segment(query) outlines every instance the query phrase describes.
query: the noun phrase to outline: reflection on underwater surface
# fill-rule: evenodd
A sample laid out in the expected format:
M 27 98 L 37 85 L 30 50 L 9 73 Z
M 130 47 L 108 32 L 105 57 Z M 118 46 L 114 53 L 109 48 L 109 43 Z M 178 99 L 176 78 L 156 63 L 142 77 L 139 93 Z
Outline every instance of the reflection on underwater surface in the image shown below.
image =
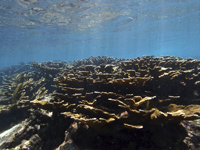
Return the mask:
M 8 26 L 12 25 L 32 29 L 32 28 L 49 27 L 58 27 L 63 34 L 63 32 L 70 33 L 67 31 L 72 31 L 73 33 L 77 31 L 90 31 L 88 32 L 114 31 L 115 32 L 122 29 L 129 30 L 136 27 L 152 23 L 153 25 L 156 21 L 174 19 L 180 19 L 184 17 L 187 17 L 198 12 L 199 10 L 199 5 L 198 1 L 193 0 L 179 1 L 168 1 L 170 0 L 160 1 L 155 0 L 153 1 L 131 1 L 125 0 L 112 1 L 114 0 L 107 1 L 103 0 L 93 1 L 81 1 L 77 0 L 73 1 L 60 1 L 58 0 L 54 1 L 50 0 L 46 1 L 40 0 L 14 0 L 10 1 L 6 0 L 2 0 L 0 6 L 2 15 L 1 18 L 1 26 Z M 112 22 L 113 28 L 108 27 Z
M 200 31 L 199 27 L 200 21 L 200 2 L 197 0 L 175 0 L 177 1 L 165 0 L 161 1 L 157 0 L 143 0 L 139 1 L 121 0 L 96 0 L 68 0 L 63 1 L 59 0 L 1 0 L 0 5 L 0 41 L 1 49 L 0 53 L 1 67 L 17 64 L 22 61 L 26 62 L 33 61 L 39 61 L 37 62 L 56 60 L 75 60 L 87 58 L 91 56 L 109 56 L 125 58 L 131 58 L 146 55 L 157 55 L 155 56 L 165 55 L 180 56 L 184 58 L 193 57 L 200 59 L 197 57 L 200 45 L 199 41 L 200 37 Z

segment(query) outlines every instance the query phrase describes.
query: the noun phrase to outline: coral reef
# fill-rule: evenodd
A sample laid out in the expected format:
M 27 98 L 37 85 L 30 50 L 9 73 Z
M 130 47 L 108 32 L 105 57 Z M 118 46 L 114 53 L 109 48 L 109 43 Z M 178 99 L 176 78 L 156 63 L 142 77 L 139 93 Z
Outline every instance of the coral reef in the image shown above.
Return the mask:
M 169 56 L 156 57 L 152 56 L 145 56 L 132 59 L 119 59 L 108 57 L 93 57 L 83 60 L 71 62 L 50 62 L 40 63 L 32 62 L 30 65 L 40 71 L 23 72 L 11 77 L 4 77 L 0 96 L 2 105 L 0 113 L 0 117 L 15 112 L 19 111 L 19 114 L 26 112 L 21 119 L 17 117 L 18 122 L 11 119 L 15 126 L 7 130 L 2 127 L 1 140 L 1 149 L 5 147 L 19 149 L 46 149 L 50 148 L 65 149 L 196 149 L 200 148 L 198 144 L 200 137 L 197 123 L 200 118 L 199 94 L 200 78 L 200 61 L 189 58 L 185 59 Z M 8 140 L 8 136 L 3 135 L 12 133 L 15 135 Z M 6 104 L 3 100 L 10 98 L 9 103 Z M 191 137 L 191 133 L 195 130 L 197 134 Z

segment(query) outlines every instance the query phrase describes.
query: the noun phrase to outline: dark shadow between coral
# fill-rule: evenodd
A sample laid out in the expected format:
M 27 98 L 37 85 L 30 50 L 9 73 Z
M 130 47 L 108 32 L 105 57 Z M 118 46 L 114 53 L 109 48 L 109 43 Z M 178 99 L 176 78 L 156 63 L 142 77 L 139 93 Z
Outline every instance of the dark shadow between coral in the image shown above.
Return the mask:
M 130 130 L 132 129 L 124 129 L 119 131 L 113 132 L 114 133 L 108 135 L 106 134 L 100 134 L 96 131 L 91 128 L 88 129 L 84 128 L 79 128 L 76 133 L 72 136 L 72 138 L 75 144 L 81 149 L 92 149 L 103 150 L 107 149 L 112 150 L 127 150 L 131 149 L 150 150 L 161 149 L 165 150 L 170 149 L 182 150 L 186 150 L 188 149 L 186 145 L 183 141 L 187 134 L 185 130 L 181 125 L 177 124 L 168 124 L 164 125 L 158 124 L 160 125 L 147 125 L 142 129 Z

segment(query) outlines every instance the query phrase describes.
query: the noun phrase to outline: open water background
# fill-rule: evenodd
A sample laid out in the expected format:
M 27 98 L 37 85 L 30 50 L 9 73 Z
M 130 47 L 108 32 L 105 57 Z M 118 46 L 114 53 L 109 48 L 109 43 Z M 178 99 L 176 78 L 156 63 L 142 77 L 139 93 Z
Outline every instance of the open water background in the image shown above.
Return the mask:
M 122 58 L 132 58 L 145 55 L 154 55 L 158 56 L 165 55 L 179 56 L 185 58 L 191 57 L 196 59 L 200 59 L 200 0 L 61 0 L 0 0 L 0 68 L 19 64 L 19 62 L 26 62 L 35 61 L 40 62 L 58 60 L 70 61 L 87 58 L 91 56 L 106 56 Z

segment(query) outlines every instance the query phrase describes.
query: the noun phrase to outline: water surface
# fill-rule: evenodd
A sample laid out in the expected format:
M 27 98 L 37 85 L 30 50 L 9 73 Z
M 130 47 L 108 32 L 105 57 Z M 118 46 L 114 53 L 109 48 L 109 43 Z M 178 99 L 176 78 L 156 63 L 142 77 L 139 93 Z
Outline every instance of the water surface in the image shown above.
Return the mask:
M 63 60 L 68 61 L 86 58 L 92 56 L 108 56 L 122 58 L 132 58 L 145 55 L 157 55 L 155 56 L 167 55 L 180 56 L 184 58 L 193 57 L 191 58 L 200 59 L 200 0 L 108 0 L 34 0 L 0 0 L 0 68 L 16 64 L 20 62 L 26 62 L 35 61 L 40 62 L 58 60 Z

